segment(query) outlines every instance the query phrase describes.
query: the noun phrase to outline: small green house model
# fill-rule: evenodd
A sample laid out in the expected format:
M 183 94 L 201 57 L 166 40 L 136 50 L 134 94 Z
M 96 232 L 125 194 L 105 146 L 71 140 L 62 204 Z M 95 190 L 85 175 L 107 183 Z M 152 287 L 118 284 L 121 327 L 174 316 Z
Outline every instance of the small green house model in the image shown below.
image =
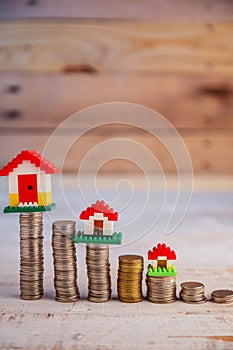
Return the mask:
M 74 243 L 84 243 L 107 244 L 121 244 L 122 234 L 114 232 L 113 225 L 114 221 L 118 221 L 118 213 L 113 211 L 115 210 L 109 207 L 102 199 L 101 201 L 97 201 L 89 207 L 82 211 L 80 215 L 80 219 L 85 221 L 84 224 L 84 231 L 79 231 L 74 238 Z
M 173 266 L 173 261 L 176 260 L 176 254 L 174 250 L 173 250 L 164 243 L 158 243 L 158 245 L 154 247 L 153 248 L 153 249 L 148 251 L 148 259 L 150 262 L 148 266 L 148 276 L 175 276 L 176 274 L 176 270 L 174 264 Z

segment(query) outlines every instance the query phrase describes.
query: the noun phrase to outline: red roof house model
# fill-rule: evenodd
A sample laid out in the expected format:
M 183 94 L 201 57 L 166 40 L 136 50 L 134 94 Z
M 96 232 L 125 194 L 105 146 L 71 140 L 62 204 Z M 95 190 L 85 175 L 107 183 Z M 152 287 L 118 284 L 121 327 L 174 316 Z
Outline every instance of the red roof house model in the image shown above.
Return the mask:
M 24 161 L 27 160 L 29 161 L 37 167 L 42 171 L 43 171 L 47 174 L 51 174 L 58 173 L 59 171 L 60 170 L 49 161 L 33 150 L 24 150 L 14 158 L 5 166 L 0 170 L 0 176 L 7 176 Z
M 167 257 L 167 260 L 176 260 L 176 254 L 174 250 L 173 250 L 164 243 L 162 243 L 164 244 L 158 243 L 157 247 L 153 247 L 153 249 L 148 251 L 148 260 L 157 260 L 159 256 L 160 257 Z
M 80 219 L 83 220 L 89 220 L 90 216 L 94 216 L 94 213 L 102 213 L 104 217 L 107 217 L 109 221 L 118 221 L 118 212 L 114 212 L 114 209 L 109 207 L 103 200 L 99 201 L 96 201 L 96 203 L 91 205 L 90 207 L 86 208 L 86 210 L 82 211 L 80 215 Z
M 98 244 L 121 244 L 122 237 L 122 233 L 114 232 L 114 221 L 118 221 L 118 213 L 112 208 L 108 205 L 102 200 L 97 200 L 95 204 L 93 204 L 85 210 L 81 212 L 80 217 L 81 220 L 84 220 L 84 231 L 79 231 L 73 240 L 73 242 L 78 243 L 84 243 L 91 244 L 89 243 Z
M 5 213 L 22 212 L 49 211 L 56 206 L 52 201 L 51 174 L 59 173 L 59 169 L 49 161 L 33 150 L 22 150 L 19 154 L 0 170 L 0 176 L 8 176 L 9 188 L 9 205 L 3 209 Z

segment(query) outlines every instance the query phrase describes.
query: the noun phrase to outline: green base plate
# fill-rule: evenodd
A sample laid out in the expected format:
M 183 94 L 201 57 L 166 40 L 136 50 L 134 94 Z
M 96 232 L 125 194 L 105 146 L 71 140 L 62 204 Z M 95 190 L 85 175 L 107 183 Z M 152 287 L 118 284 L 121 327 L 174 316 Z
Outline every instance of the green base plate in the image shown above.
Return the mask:
M 19 206 L 12 207 L 10 206 L 5 207 L 3 211 L 5 213 L 10 213 L 27 212 L 44 212 L 53 210 L 56 206 L 56 204 L 54 203 L 49 204 L 51 205 L 43 206 L 27 206 L 23 207 Z
M 116 233 L 116 232 L 111 236 L 102 236 L 86 235 L 82 232 L 80 231 L 79 230 L 73 239 L 74 244 L 75 243 L 83 243 L 90 244 L 88 243 L 99 244 L 113 244 L 120 245 L 121 243 L 122 237 L 122 233 Z
M 149 264 L 148 267 L 148 276 L 156 277 L 169 276 L 176 276 L 176 270 L 173 264 L 171 267 L 172 268 L 167 269 L 166 267 L 158 267 L 157 269 L 153 269 L 152 265 Z

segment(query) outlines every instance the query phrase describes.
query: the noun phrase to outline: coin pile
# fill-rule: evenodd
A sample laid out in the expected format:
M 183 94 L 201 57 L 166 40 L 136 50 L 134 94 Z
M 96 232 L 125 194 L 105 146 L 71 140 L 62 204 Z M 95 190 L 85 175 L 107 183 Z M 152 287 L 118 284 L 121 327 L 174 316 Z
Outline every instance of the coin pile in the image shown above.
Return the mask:
M 44 268 L 43 264 L 44 260 L 43 253 L 43 214 L 40 212 L 24 212 L 20 214 L 19 220 L 20 226 L 20 287 L 21 293 L 20 298 L 27 300 L 34 300 L 42 298 L 44 293 L 43 288 L 43 274 Z
M 86 261 L 88 280 L 88 300 L 94 302 L 104 302 L 108 301 L 111 297 L 111 280 L 110 273 L 109 250 L 109 245 L 93 244 L 86 244 Z
M 176 277 L 174 276 L 148 276 L 148 274 L 146 279 L 147 287 L 147 297 L 150 302 L 157 303 L 164 303 L 162 304 L 175 302 L 177 300 L 176 295 Z
M 75 246 L 71 238 L 75 235 L 75 221 L 57 221 L 53 223 L 52 229 L 53 233 L 52 238 L 53 258 L 54 262 L 54 285 L 56 292 L 56 300 L 60 302 L 75 302 L 79 300 L 79 291 L 77 285 L 77 280 L 76 251 Z
M 118 278 L 117 283 L 118 297 L 120 301 L 130 303 L 139 302 L 143 300 L 142 289 L 143 257 L 136 255 L 123 255 L 119 257 L 119 261 Z
M 230 304 L 233 303 L 233 291 L 231 290 L 216 290 L 211 293 L 211 300 L 216 303 Z
M 206 302 L 205 292 L 205 288 L 203 284 L 199 282 L 185 282 L 181 283 L 181 288 L 180 297 L 183 302 L 193 304 L 198 304 Z

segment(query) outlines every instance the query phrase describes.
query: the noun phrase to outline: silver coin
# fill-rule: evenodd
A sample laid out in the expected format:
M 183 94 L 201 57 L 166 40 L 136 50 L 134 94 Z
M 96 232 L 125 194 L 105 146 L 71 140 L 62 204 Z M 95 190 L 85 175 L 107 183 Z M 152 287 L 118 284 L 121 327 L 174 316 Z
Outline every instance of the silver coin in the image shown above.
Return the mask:
M 216 303 L 229 304 L 233 303 L 233 292 L 232 290 L 228 290 L 224 289 L 225 290 L 216 290 L 211 293 L 211 300 Z
M 75 246 L 73 242 L 70 238 L 75 232 L 75 221 L 61 220 L 53 222 L 52 229 L 53 232 L 52 237 L 53 258 L 54 266 L 54 285 L 56 292 L 56 300 L 60 302 L 75 302 L 79 300 L 79 292 L 77 284 L 77 264 L 76 251 Z
M 88 300 L 94 302 L 105 302 L 109 300 L 111 296 L 111 282 L 110 273 L 109 250 L 109 245 L 86 244 L 86 263 L 88 279 Z
M 180 299 L 184 302 L 186 303 L 195 304 L 200 304 L 206 302 L 205 292 L 205 288 L 203 284 L 199 282 L 195 282 L 187 281 L 189 282 L 185 282 L 181 283 Z
M 176 293 L 176 280 L 175 276 L 148 276 L 148 274 L 146 278 L 147 290 L 147 297 L 150 302 L 163 304 L 175 302 L 177 300 Z
M 19 221 L 20 225 L 20 292 L 21 290 L 20 298 L 27 300 L 35 300 L 41 298 L 43 295 L 43 262 L 44 258 L 43 253 L 43 213 L 39 212 L 31 213 L 20 213 Z

